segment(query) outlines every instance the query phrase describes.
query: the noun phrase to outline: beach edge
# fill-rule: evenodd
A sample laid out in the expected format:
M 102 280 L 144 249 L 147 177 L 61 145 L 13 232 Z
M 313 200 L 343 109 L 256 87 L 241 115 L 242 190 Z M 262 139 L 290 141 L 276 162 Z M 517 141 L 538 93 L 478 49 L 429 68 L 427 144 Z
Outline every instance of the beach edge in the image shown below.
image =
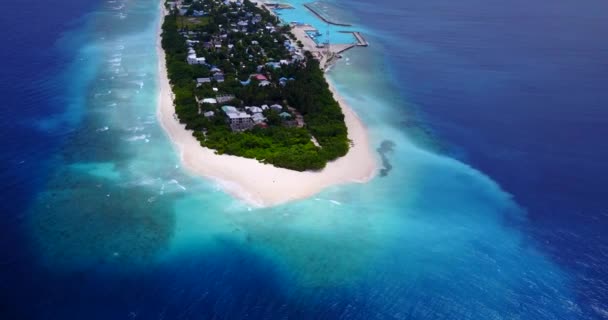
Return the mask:
M 328 187 L 350 183 L 364 183 L 370 181 L 378 172 L 378 162 L 370 147 L 367 130 L 357 115 L 339 94 L 330 80 L 325 77 L 335 98 L 339 103 L 348 129 L 348 137 L 352 144 L 346 155 L 328 163 L 323 170 L 314 172 L 310 171 L 299 172 L 261 163 L 256 160 L 228 155 L 217 155 L 213 150 L 203 147 L 193 135 L 191 130 L 186 130 L 184 125 L 180 123 L 175 116 L 172 91 L 167 74 L 165 54 L 161 44 L 162 24 L 167 11 L 160 0 L 160 7 L 156 44 L 158 63 L 158 97 L 156 114 L 160 125 L 179 155 L 181 165 L 189 172 L 216 182 L 223 190 L 235 197 L 251 205 L 258 207 L 274 206 L 296 200 L 308 198 Z

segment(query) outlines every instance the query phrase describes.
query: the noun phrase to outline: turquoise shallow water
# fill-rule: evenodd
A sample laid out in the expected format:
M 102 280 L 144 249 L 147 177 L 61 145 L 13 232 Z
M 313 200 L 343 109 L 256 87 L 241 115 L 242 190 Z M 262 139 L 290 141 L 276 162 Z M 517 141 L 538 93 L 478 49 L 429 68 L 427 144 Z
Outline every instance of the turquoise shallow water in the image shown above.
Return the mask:
M 368 127 L 373 149 L 381 148 L 386 174 L 368 183 L 331 187 L 308 199 L 270 208 L 253 208 L 223 192 L 216 184 L 181 170 L 178 157 L 156 119 L 158 87 L 157 74 L 156 33 L 159 19 L 158 0 L 105 1 L 90 19 L 82 35 L 88 41 L 75 65 L 80 68 L 72 74 L 83 82 L 76 110 L 68 116 L 78 119 L 75 131 L 71 133 L 44 188 L 29 208 L 26 222 L 28 247 L 35 255 L 43 294 L 53 293 L 49 303 L 32 309 L 31 318 L 43 318 L 50 313 L 63 318 L 119 318 L 133 314 L 145 318 L 239 318 L 282 317 L 303 318 L 492 319 L 511 318 L 534 319 L 576 319 L 580 314 L 568 275 L 544 256 L 533 241 L 518 230 L 527 223 L 525 213 L 496 183 L 466 164 L 434 153 L 434 143 L 423 136 L 413 141 L 414 130 L 404 130 L 403 123 L 411 116 L 395 90 L 381 58 L 382 44 L 351 50 L 327 75 Z M 315 18 L 299 8 L 293 11 L 294 19 L 301 21 Z M 80 308 L 67 308 L 77 296 Z M 374 34 L 358 25 L 357 30 Z
M 348 32 L 360 31 L 360 27 L 352 26 L 340 26 L 328 24 L 321 20 L 311 11 L 303 5 L 311 2 L 308 1 L 298 0 L 292 1 L 278 1 L 278 3 L 287 3 L 295 9 L 280 9 L 275 11 L 283 22 L 288 23 L 295 22 L 305 24 L 309 24 L 317 28 L 320 34 L 315 40 L 319 43 L 325 43 L 328 39 L 328 31 L 329 33 L 329 41 L 333 44 L 345 44 L 356 43 L 354 36 Z M 336 16 L 338 22 L 350 24 L 350 20 L 355 18 L 349 17 L 337 16 L 337 15 L 338 10 L 332 10 L 331 3 L 316 5 L 315 8 L 321 9 L 327 17 Z

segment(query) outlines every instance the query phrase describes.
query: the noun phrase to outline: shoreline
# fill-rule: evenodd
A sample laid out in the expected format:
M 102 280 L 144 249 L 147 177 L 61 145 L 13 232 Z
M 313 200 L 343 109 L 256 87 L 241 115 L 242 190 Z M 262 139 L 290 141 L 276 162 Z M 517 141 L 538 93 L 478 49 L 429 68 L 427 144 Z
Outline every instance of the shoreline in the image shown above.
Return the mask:
M 345 118 L 345 122 L 348 129 L 348 137 L 353 143 L 346 155 L 328 163 L 322 171 L 307 171 L 301 172 L 275 167 L 269 164 L 264 164 L 252 159 L 228 155 L 217 155 L 214 150 L 202 147 L 197 139 L 174 116 L 173 94 L 167 75 L 165 56 L 161 43 L 161 29 L 166 10 L 161 1 L 159 24 L 157 34 L 158 78 L 159 92 L 157 111 L 157 117 L 161 126 L 171 141 L 180 158 L 181 165 L 194 174 L 213 180 L 226 192 L 252 205 L 261 207 L 278 205 L 291 201 L 307 198 L 331 186 L 350 183 L 364 183 L 370 180 L 377 174 L 378 168 L 377 159 L 370 147 L 366 128 L 356 114 L 336 91 L 334 85 L 325 77 L 335 98 L 339 103 Z

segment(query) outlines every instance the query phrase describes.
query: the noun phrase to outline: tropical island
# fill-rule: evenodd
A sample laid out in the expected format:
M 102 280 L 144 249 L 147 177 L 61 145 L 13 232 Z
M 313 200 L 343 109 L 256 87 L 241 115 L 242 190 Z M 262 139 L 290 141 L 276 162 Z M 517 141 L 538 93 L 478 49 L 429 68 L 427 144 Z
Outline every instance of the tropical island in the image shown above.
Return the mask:
M 339 103 L 334 99 L 319 62 L 311 53 L 302 49 L 303 45 L 291 31 L 291 25 L 282 24 L 269 10 L 250 1 L 185 0 L 181 2 L 167 2 L 166 7 L 169 11 L 162 26 L 162 46 L 165 52 L 167 71 L 174 95 L 175 113 L 178 120 L 191 130 L 202 146 L 215 150 L 217 154 L 226 154 L 255 159 L 263 163 L 298 171 L 323 169 L 328 162 L 345 155 L 349 149 L 348 132 Z
M 175 148 L 179 161 L 176 166 L 183 166 L 190 172 L 213 180 L 216 186 L 251 205 L 258 206 L 275 205 L 311 196 L 327 187 L 347 183 L 363 183 L 369 181 L 378 171 L 377 157 L 369 143 L 368 133 L 363 123 L 324 73 L 336 60 L 337 55 L 356 46 L 367 46 L 365 40 L 352 29 L 353 37 L 358 42 L 319 47 L 314 35 L 319 32 L 310 24 L 290 24 L 291 29 L 278 24 L 274 10 L 287 9 L 287 5 L 257 4 L 252 12 L 243 12 L 248 21 L 266 19 L 262 26 L 273 37 L 269 47 L 259 40 L 240 41 L 247 54 L 240 69 L 235 68 L 230 55 L 238 43 L 217 42 L 213 40 L 215 34 L 198 27 L 223 28 L 213 19 L 217 16 L 205 12 L 205 4 L 220 8 L 220 3 L 202 2 L 198 3 L 166 2 L 160 4 L 157 44 L 159 90 L 157 116 L 160 124 Z M 328 102 L 320 107 L 339 107 L 326 114 L 301 107 L 318 100 Z M 214 54 L 202 55 L 212 47 L 230 58 L 227 64 L 218 63 Z M 272 57 L 260 63 L 249 47 L 254 47 Z M 240 20 L 227 24 L 232 29 L 246 28 L 250 23 Z M 235 10 L 232 1 L 222 3 L 229 10 L 226 15 Z M 220 39 L 228 39 L 228 31 L 222 33 L 218 30 Z M 237 120 L 241 114 L 246 119 L 250 116 L 254 126 L 247 120 Z M 303 163 L 308 156 L 317 163 Z M 295 52 L 288 56 L 281 56 L 286 50 Z M 227 139 L 234 139 L 234 145 L 226 144 Z M 290 168 L 279 167 L 282 160 Z M 337 130 L 328 125 L 335 121 Z M 304 103 L 294 103 L 295 96 Z M 248 64 L 256 68 L 237 72 L 246 69 Z M 337 158 L 330 161 L 332 151 Z M 265 124 L 258 124 L 261 115 Z M 217 144 L 217 149 L 212 149 L 212 142 Z M 244 142 L 251 144 L 239 149 Z M 323 117 L 329 118 L 330 122 L 323 122 Z M 175 78 L 170 80 L 169 69 Z M 255 97 L 262 88 L 260 98 Z M 264 30 L 258 36 L 263 39 Z

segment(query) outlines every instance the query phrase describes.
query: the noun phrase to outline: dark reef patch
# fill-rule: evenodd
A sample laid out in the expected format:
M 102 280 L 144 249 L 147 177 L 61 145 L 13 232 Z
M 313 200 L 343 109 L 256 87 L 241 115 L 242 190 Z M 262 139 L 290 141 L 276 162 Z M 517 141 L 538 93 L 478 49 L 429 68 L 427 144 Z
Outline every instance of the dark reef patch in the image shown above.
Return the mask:
M 388 140 L 383 140 L 380 145 L 376 150 L 380 154 L 382 162 L 383 167 L 380 171 L 380 176 L 383 177 L 387 176 L 388 174 L 392 169 L 392 165 L 389 160 L 387 154 L 393 152 L 395 145 L 394 141 Z
M 129 266 L 140 266 L 152 262 L 168 245 L 173 236 L 175 224 L 175 218 L 170 194 L 157 199 L 158 191 L 144 187 L 126 187 L 108 179 L 97 177 L 73 170 L 68 166 L 62 166 L 50 180 L 45 191 L 40 193 L 29 211 L 28 218 L 32 245 L 46 265 L 63 269 L 84 269 L 98 265 L 118 266 L 122 269 Z

